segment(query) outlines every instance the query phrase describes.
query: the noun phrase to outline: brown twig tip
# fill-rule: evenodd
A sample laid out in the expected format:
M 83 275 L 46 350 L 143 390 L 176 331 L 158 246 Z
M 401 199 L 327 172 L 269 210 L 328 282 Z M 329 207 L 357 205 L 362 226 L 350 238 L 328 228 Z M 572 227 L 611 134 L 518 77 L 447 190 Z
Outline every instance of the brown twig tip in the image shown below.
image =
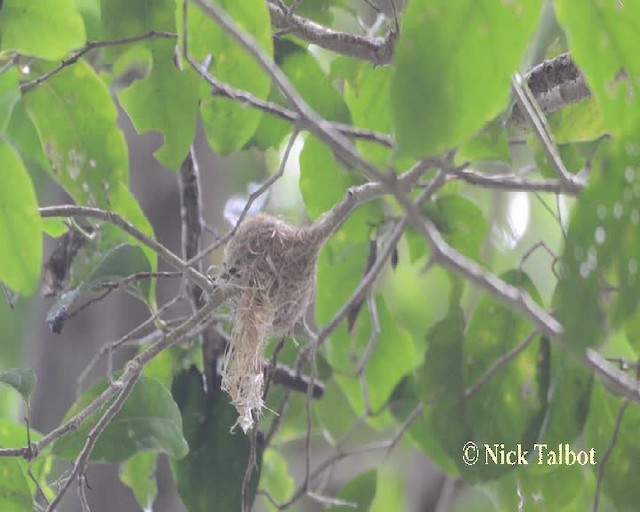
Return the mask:
M 259 414 L 263 407 L 262 397 L 264 348 L 269 336 L 288 335 L 305 311 L 311 299 L 314 284 L 318 253 L 323 240 L 316 230 L 291 226 L 282 220 L 268 215 L 259 215 L 242 223 L 227 246 L 220 281 L 229 292 L 229 303 L 234 313 L 234 325 L 231 342 L 225 355 L 222 388 L 228 393 L 239 414 L 238 422 L 245 432 L 253 427 L 255 413 Z

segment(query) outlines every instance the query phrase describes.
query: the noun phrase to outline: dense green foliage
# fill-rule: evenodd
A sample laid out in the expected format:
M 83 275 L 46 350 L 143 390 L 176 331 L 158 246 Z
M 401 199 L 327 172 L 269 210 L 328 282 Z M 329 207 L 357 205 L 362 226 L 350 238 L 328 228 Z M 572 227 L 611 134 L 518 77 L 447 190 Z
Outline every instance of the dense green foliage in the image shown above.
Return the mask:
M 421 210 L 449 245 L 483 273 L 526 292 L 534 305 L 553 313 L 562 326 L 561 336 L 548 336 L 514 298 L 481 292 L 431 249 L 414 226 L 407 229 L 361 310 L 329 334 L 318 355 L 318 376 L 326 385 L 324 397 L 311 403 L 313 428 L 327 439 L 340 440 L 357 424 L 356 440 L 384 440 L 401 428 L 401 444 L 423 452 L 446 474 L 470 484 L 468 501 L 487 510 L 586 510 L 599 498 L 603 510 L 636 510 L 640 495 L 635 479 L 640 470 L 639 408 L 633 403 L 618 417 L 624 402 L 583 366 L 584 350 L 595 349 L 616 360 L 638 362 L 640 347 L 640 3 L 632 0 L 411 0 L 400 13 L 394 59 L 382 65 L 325 50 L 273 26 L 266 0 L 220 0 L 216 3 L 271 57 L 302 98 L 326 121 L 392 135 L 392 143 L 353 138 L 360 155 L 383 171 L 407 172 L 418 160 L 456 150 L 455 161 L 490 178 L 478 184 L 454 175 Z M 196 4 L 190 3 L 188 24 L 184 24 L 183 0 L 3 0 L 0 10 L 0 281 L 13 292 L 32 300 L 42 280 L 43 236 L 60 237 L 68 226 L 40 216 L 38 196 L 45 175 L 64 189 L 76 204 L 116 212 L 153 239 L 154 230 L 129 188 L 129 152 L 117 118 L 119 104 L 139 133 L 160 132 L 164 141 L 155 158 L 177 172 L 194 142 L 199 118 L 212 151 L 224 156 L 245 152 L 271 161 L 293 133 L 301 139 L 299 190 L 309 219 L 316 220 L 367 179 L 314 133 L 297 134 L 308 127 L 256 107 L 270 101 L 273 110 L 294 108 L 255 57 Z M 268 447 L 239 432 L 228 433 L 236 417 L 226 394 L 204 395 L 196 355 L 185 348 L 179 355 L 167 350 L 152 363 L 91 451 L 91 461 L 120 464 L 122 482 L 132 488 L 141 507 L 150 510 L 157 493 L 154 473 L 159 451 L 168 455 L 179 492 L 188 512 L 240 509 L 248 455 L 255 448 L 255 472 L 244 498 L 275 510 L 260 488 L 281 504 L 291 499 L 302 479 L 290 476 L 283 446 L 307 435 L 306 397 L 297 393 Z M 359 206 L 319 255 L 315 314 L 321 331 L 358 288 L 377 240 L 379 249 L 404 209 L 390 195 Z M 512 76 L 569 50 L 594 97 L 549 115 L 549 125 L 567 169 L 584 188 L 568 195 L 534 132 L 512 126 Z M 60 294 L 46 319 L 53 328 L 80 297 L 104 282 L 159 269 L 157 252 L 116 226 L 91 221 L 100 234 L 88 243 L 70 289 Z M 385 467 L 357 474 L 336 496 L 366 511 L 407 510 L 406 497 Z M 361 34 L 373 15 L 366 2 L 302 0 L 296 14 L 326 26 Z M 110 400 L 91 419 L 39 455 L 30 470 L 49 499 L 55 496 L 53 461 L 74 461 Z M 22 458 L 0 458 L 0 510 L 32 511 L 34 499 L 42 500 Z M 20 365 L 10 347 L 26 342 L 8 327 L 0 339 L 0 385 L 17 390 L 27 407 L 36 377 L 28 370 L 7 370 Z M 462 454 L 468 441 L 533 454 L 529 464 L 486 463 L 466 464 Z M 0 448 L 25 447 L 26 431 L 13 402 L 0 398 Z M 538 464 L 534 443 L 546 443 L 550 449 L 595 450 L 595 464 Z M 127 289 L 155 311 L 155 285 L 145 281 Z M 526 170 L 533 186 L 493 186 L 504 174 Z M 106 388 L 106 382 L 88 391 L 68 413 L 71 418 Z M 273 385 L 265 405 L 276 411 L 285 392 Z M 299 349 L 287 343 L 278 358 L 293 367 Z M 500 359 L 520 348 L 490 379 L 473 388 Z M 556 180 L 558 195 L 534 188 L 541 180 Z M 22 321 L 20 314 L 1 311 L 0 326 Z M 250 94 L 243 99 L 221 91 L 219 83 Z M 266 433 L 277 416 L 267 410 L 260 429 Z M 604 455 L 617 437 L 605 466 Z

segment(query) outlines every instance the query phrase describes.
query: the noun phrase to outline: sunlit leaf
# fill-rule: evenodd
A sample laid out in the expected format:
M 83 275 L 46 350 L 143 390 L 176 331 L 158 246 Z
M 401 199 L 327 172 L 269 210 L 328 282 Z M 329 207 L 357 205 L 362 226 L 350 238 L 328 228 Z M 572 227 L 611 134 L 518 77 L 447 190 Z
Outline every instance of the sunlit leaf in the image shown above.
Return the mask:
M 119 474 L 121 482 L 132 489 L 136 497 L 137 502 L 141 506 L 143 510 L 151 510 L 158 492 L 156 479 L 155 475 L 157 463 L 157 453 L 142 452 L 135 455 L 129 459 L 121 466 Z
M 253 57 L 222 28 L 207 15 L 193 4 L 189 10 L 189 52 L 199 63 L 210 57 L 211 64 L 208 71 L 218 80 L 235 88 L 250 92 L 255 97 L 265 99 L 269 93 L 271 81 Z M 202 88 L 203 93 L 200 109 L 204 127 L 210 144 L 216 153 L 227 154 L 244 147 L 255 131 L 262 116 L 260 109 L 248 108 L 240 102 L 213 96 L 209 86 Z M 266 3 L 259 0 L 246 0 L 242 2 L 231 0 L 221 0 L 216 3 L 230 16 L 239 27 L 253 37 L 265 52 L 269 55 L 273 54 L 273 45 L 270 19 Z M 178 4 L 177 24 L 181 37 L 183 31 L 182 0 Z
M 85 31 L 82 18 L 76 11 L 75 2 L 71 0 L 49 0 L 45 2 L 24 2 L 20 0 L 4 0 L 0 14 L 0 31 L 2 35 L 2 50 L 15 52 L 50 60 L 62 59 L 69 51 L 82 47 L 85 43 Z
M 540 15 L 543 1 L 539 0 L 520 0 L 508 2 L 497 0 L 472 0 L 453 2 L 446 0 L 412 0 L 404 14 L 395 56 L 397 69 L 392 87 L 391 98 L 395 115 L 395 130 L 399 152 L 417 157 L 436 154 L 456 146 L 470 137 L 507 106 L 512 75 L 517 70 Z
M 0 280 L 17 292 L 28 296 L 36 291 L 40 277 L 43 254 L 42 222 L 38 210 L 38 203 L 31 180 L 20 158 L 9 144 L 0 140 L 0 159 L 3 169 L 0 190 L 0 257 Z

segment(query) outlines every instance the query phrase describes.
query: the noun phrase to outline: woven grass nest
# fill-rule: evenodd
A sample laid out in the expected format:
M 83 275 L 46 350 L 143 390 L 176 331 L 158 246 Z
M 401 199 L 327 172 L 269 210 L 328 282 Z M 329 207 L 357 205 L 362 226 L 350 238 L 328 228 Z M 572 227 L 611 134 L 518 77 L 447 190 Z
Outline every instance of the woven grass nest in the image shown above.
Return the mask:
M 253 427 L 255 417 L 259 416 L 264 406 L 262 398 L 263 388 L 263 362 L 265 345 L 270 337 L 289 335 L 306 310 L 312 298 L 319 250 L 324 240 L 320 233 L 312 227 L 295 227 L 276 217 L 261 214 L 242 223 L 226 248 L 221 282 L 230 292 L 229 304 L 233 312 L 234 327 L 232 333 L 232 342 L 225 353 L 222 381 L 222 387 L 229 395 L 239 415 L 238 423 L 245 433 Z

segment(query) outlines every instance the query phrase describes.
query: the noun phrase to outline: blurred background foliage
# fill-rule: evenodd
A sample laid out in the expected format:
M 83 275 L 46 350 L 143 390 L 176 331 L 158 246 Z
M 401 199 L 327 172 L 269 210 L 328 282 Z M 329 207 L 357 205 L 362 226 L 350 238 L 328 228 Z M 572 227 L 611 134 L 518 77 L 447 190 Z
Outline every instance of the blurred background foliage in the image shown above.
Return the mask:
M 393 136 L 392 145 L 358 138 L 354 143 L 366 160 L 404 173 L 419 159 L 455 150 L 455 163 L 484 176 L 557 181 L 559 193 L 476 184 L 452 177 L 421 210 L 453 248 L 489 273 L 526 292 L 563 324 L 566 350 L 541 335 L 528 319 L 432 260 L 431 249 L 412 227 L 405 232 L 358 314 L 331 333 L 317 359 L 325 393 L 309 407 L 314 424 L 307 450 L 307 397 L 272 385 L 256 448 L 256 472 L 246 488 L 255 510 L 273 510 L 295 498 L 289 510 L 590 510 L 597 498 L 600 510 L 635 510 L 640 496 L 634 477 L 640 469 L 637 405 L 628 407 L 580 365 L 576 356 L 593 347 L 636 376 L 640 288 L 640 138 L 640 3 L 629 1 L 512 0 L 375 2 L 348 0 L 294 2 L 295 14 L 324 26 L 374 39 L 400 26 L 394 59 L 381 65 L 337 54 L 273 27 L 265 0 L 217 1 L 274 61 L 309 105 L 324 119 Z M 7 287 L 0 308 L 0 448 L 25 446 L 27 416 L 32 440 L 53 429 L 104 388 L 107 366 L 102 359 L 77 390 L 77 379 L 102 345 L 122 337 L 178 291 L 179 280 L 163 280 L 110 295 L 70 319 L 66 314 L 99 291 L 101 282 L 164 269 L 154 252 L 119 229 L 103 224 L 87 224 L 89 241 L 79 249 L 70 281 L 51 298 L 40 298 L 42 268 L 70 225 L 39 218 L 37 207 L 69 203 L 99 207 L 118 213 L 180 255 L 180 202 L 176 173 L 192 145 L 201 170 L 203 213 L 211 231 L 227 232 L 258 185 L 279 171 L 290 137 L 296 137 L 280 178 L 252 207 L 303 225 L 319 218 L 365 179 L 312 133 L 299 133 L 291 122 L 228 98 L 205 80 L 206 76 L 286 109 L 291 106 L 255 59 L 193 2 L 185 32 L 183 1 L 93 0 L 3 1 L 0 10 L 0 160 L 0 279 Z M 208 395 L 201 386 L 202 355 L 192 342 L 166 351 L 148 366 L 129 403 L 107 429 L 93 453 L 87 495 L 92 510 L 239 510 L 251 440 L 240 432 L 228 433 L 236 414 L 224 394 Z M 381 249 L 404 209 L 387 197 L 360 206 L 320 253 L 314 311 L 318 328 L 325 326 L 357 288 L 375 249 Z M 511 76 L 568 50 L 594 96 L 549 115 L 549 127 L 571 178 L 586 185 L 579 194 L 563 193 L 557 170 L 534 133 L 512 126 Z M 55 482 L 77 455 L 94 420 L 28 464 L 21 459 L 0 458 L 0 509 L 10 511 L 32 510 L 34 501 L 55 496 Z M 462 455 L 465 442 L 531 449 L 535 442 L 596 451 L 597 465 L 465 465 Z M 505 353 L 522 349 L 480 388 L 469 391 Z M 287 340 L 277 359 L 293 367 L 300 349 Z M 327 460 L 306 494 L 302 488 L 309 455 L 312 469 Z M 117 368 L 140 349 L 130 345 L 113 359 Z M 200 73 L 184 59 L 184 36 Z M 82 510 L 71 492 L 62 509 Z M 219 250 L 206 263 L 218 266 L 223 254 Z M 271 340 L 265 357 L 272 357 L 278 340 Z M 293 2 L 273 2 L 270 8 L 285 9 Z M 279 429 L 263 444 L 274 423 Z

